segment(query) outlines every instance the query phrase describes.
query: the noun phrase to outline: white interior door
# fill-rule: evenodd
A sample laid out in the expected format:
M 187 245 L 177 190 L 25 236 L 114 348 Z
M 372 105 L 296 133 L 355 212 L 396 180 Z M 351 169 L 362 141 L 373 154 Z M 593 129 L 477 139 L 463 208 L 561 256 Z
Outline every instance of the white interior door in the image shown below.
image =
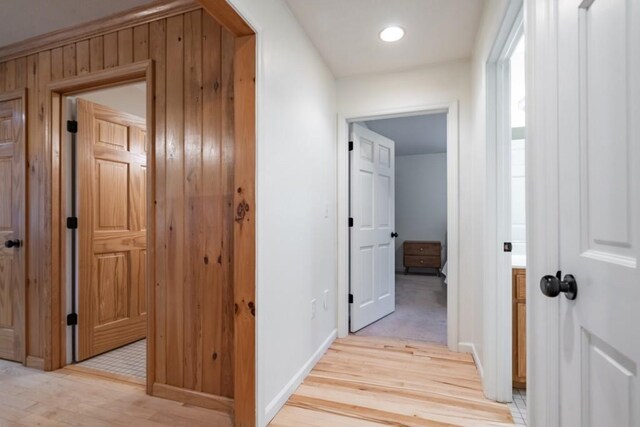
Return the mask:
M 354 332 L 395 311 L 395 247 L 393 235 L 395 224 L 395 201 L 394 142 L 355 123 L 352 130 L 353 151 L 351 151 L 350 208 L 350 216 L 353 220 L 350 236 L 351 267 L 350 272 L 350 292 L 352 299 L 350 306 L 350 330 Z
M 640 276 L 638 261 L 640 257 L 640 2 L 633 0 L 565 0 L 557 2 L 559 23 L 559 133 L 560 263 L 563 275 L 574 274 L 578 287 L 577 298 L 572 301 L 559 294 L 560 315 L 558 325 L 560 336 L 560 417 L 562 426 L 640 426 L 640 382 L 638 378 L 640 359 Z

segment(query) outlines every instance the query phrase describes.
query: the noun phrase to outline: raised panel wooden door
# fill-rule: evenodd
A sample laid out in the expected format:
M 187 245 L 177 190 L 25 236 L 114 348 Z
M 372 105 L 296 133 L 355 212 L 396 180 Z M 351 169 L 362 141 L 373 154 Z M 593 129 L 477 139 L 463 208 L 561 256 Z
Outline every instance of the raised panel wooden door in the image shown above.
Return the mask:
M 640 127 L 640 5 L 637 0 L 565 0 L 557 2 L 559 23 L 559 104 L 559 133 L 560 266 L 563 276 L 573 274 L 578 284 L 577 299 L 570 300 L 561 295 L 553 304 L 559 304 L 560 351 L 557 358 L 560 368 L 560 417 L 562 426 L 599 426 L 636 427 L 640 425 Z
M 395 225 L 395 205 L 394 142 L 361 126 L 354 124 L 352 133 L 353 147 L 351 154 L 351 196 L 350 215 L 354 221 L 350 236 L 351 258 L 351 275 L 350 292 L 353 296 L 353 301 L 350 305 L 350 330 L 354 332 L 393 312 L 395 308 L 395 246 L 392 235 Z
M 23 92 L 16 92 L 9 94 L 0 94 L 0 358 L 24 362 L 25 354 L 25 251 L 24 245 L 25 219 L 25 107 Z
M 78 132 L 77 138 L 78 168 L 78 197 L 79 205 L 78 224 L 79 242 L 78 325 L 79 331 L 78 360 L 82 360 L 146 337 L 146 220 L 146 136 L 144 120 L 79 98 L 77 102 Z

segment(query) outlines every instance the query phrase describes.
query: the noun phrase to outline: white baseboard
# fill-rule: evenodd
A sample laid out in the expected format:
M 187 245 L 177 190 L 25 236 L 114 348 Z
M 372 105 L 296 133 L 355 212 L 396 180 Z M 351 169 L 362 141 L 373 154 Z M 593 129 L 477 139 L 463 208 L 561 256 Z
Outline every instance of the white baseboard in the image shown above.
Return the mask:
M 265 415 L 264 419 L 266 425 L 270 422 L 280 410 L 313 368 L 318 362 L 336 338 L 337 336 L 337 329 L 334 329 L 331 333 L 313 354 L 302 367 L 276 396 L 265 408 Z
M 473 357 L 478 370 L 480 376 L 483 381 L 484 379 L 484 372 L 481 360 L 479 357 L 474 344 L 469 342 L 459 342 L 458 345 L 459 351 L 465 353 L 471 353 Z

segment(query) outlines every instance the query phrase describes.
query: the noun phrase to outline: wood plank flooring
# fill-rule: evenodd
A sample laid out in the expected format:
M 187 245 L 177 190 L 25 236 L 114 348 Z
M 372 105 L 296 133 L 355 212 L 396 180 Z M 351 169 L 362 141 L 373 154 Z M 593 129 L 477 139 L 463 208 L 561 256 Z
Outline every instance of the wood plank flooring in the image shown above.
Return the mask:
M 146 395 L 144 386 L 125 382 L 110 380 L 66 369 L 50 372 L 44 372 L 27 368 L 15 363 L 0 360 L 0 427 L 12 426 L 122 426 L 149 427 L 172 426 L 232 426 L 232 421 L 228 415 L 213 411 Z
M 471 355 L 451 352 L 444 346 L 413 341 L 375 337 L 362 337 L 353 335 L 335 342 L 271 423 L 272 427 L 293 426 L 378 426 L 382 425 L 403 426 L 513 426 L 513 420 L 507 405 L 490 401 L 484 398 L 480 379 Z

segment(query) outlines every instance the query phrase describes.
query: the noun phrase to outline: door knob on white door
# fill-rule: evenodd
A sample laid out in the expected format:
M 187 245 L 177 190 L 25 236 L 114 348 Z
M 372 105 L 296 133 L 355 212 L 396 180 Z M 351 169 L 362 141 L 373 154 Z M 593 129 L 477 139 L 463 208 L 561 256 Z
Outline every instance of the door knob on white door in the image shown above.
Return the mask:
M 558 272 L 557 276 L 549 275 L 544 276 L 540 281 L 540 289 L 544 295 L 552 298 L 558 296 L 561 292 L 565 294 L 566 298 L 570 300 L 575 300 L 577 296 L 578 287 L 574 276 L 570 274 L 565 275 L 563 280 L 560 279 L 562 273 Z

